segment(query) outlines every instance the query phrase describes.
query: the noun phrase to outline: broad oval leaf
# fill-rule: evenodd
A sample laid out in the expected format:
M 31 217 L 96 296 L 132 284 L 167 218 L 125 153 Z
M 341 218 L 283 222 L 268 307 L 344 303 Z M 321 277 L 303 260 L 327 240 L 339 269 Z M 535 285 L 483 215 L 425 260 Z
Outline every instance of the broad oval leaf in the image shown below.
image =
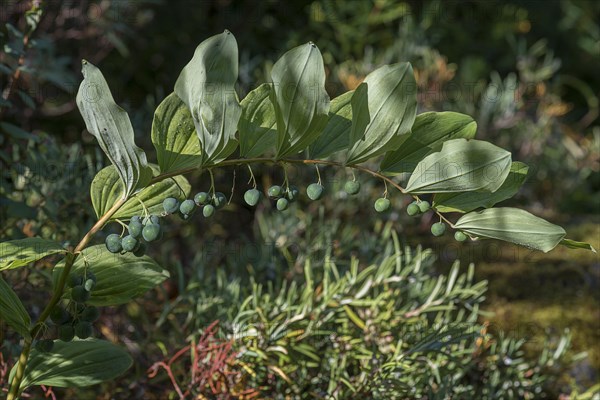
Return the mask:
M 142 215 L 144 212 L 142 202 L 150 214 L 159 214 L 163 212 L 162 203 L 165 197 L 174 197 L 182 200 L 188 197 L 192 187 L 184 176 L 178 176 L 166 179 L 148 186 L 131 197 L 109 220 L 119 219 L 123 220 L 127 220 L 136 215 Z M 122 196 L 123 188 L 122 182 L 118 179 L 118 175 L 113 166 L 108 166 L 97 173 L 92 182 L 90 190 L 92 204 L 98 218 L 105 214 Z M 157 168 L 153 166 L 155 172 L 159 172 Z
M 234 87 L 238 76 L 238 46 L 233 34 L 226 30 L 222 33 L 211 37 L 202 42 L 196 49 L 193 58 L 183 69 L 175 84 L 175 93 L 188 107 L 191 113 L 202 149 L 202 166 L 226 159 L 237 147 L 235 136 L 242 110 Z
M 165 98 L 157 108 L 154 114 L 151 137 L 157 153 L 157 157 L 161 172 L 167 172 L 181 169 L 197 167 L 201 165 L 201 150 L 200 145 L 191 114 L 187 106 L 183 102 L 175 93 L 172 93 Z
M 330 100 L 325 88 L 325 73 L 323 61 L 320 51 L 314 43 L 310 42 L 287 51 L 274 65 L 271 72 L 273 87 L 271 98 L 276 116 L 278 137 L 276 154 L 278 158 L 297 153 L 305 149 L 318 138 L 327 123 L 327 118 L 330 106 Z
M 322 159 L 329 156 L 334 153 L 348 148 L 350 140 L 349 138 L 352 125 L 352 110 L 351 101 L 354 91 L 349 91 L 331 100 L 331 104 L 327 123 L 321 134 L 318 138 L 310 147 L 310 152 L 311 158 L 318 159 Z
M 524 210 L 506 207 L 508 208 L 492 208 L 476 212 L 472 212 L 464 215 L 454 224 L 454 228 L 475 236 L 502 240 L 545 252 L 550 251 L 560 243 L 566 233 L 562 227 L 551 223 Z
M 20 389 L 21 390 L 34 385 L 46 385 L 56 387 L 86 387 L 116 378 L 121 375 L 131 367 L 133 361 L 126 350 L 107 341 L 94 339 L 65 342 L 55 340 L 51 352 L 41 352 L 34 348 L 31 352 Z
M 122 196 L 128 196 L 138 188 L 146 185 L 152 177 L 152 173 L 147 163 L 146 155 L 143 150 L 136 146 L 134 140 L 134 131 L 127 113 L 115 103 L 107 83 L 99 69 L 83 59 L 82 64 L 82 71 L 84 78 L 79 88 L 76 99 L 76 103 L 85 122 L 87 130 L 96 137 L 102 149 L 116 168 L 125 188 Z
M 242 111 L 242 115 L 238 124 L 240 147 L 240 155 L 249 158 L 262 156 L 270 149 L 274 149 L 277 138 L 277 123 L 274 109 L 270 98 L 271 94 L 271 85 L 266 83 L 253 90 L 241 101 Z
M 169 273 L 148 256 L 137 257 L 131 253 L 121 254 L 114 254 L 109 252 L 104 245 L 96 245 L 83 250 L 82 254 L 77 258 L 72 268 L 72 272 L 83 274 L 86 268 L 92 271 L 96 276 L 97 282 L 90 298 L 86 303 L 97 306 L 103 306 L 124 304 L 140 296 L 161 283 L 169 277 Z M 64 267 L 64 262 L 60 262 L 53 270 L 53 279 L 55 286 Z M 67 291 L 64 297 L 69 297 L 71 292 Z
M 409 133 L 416 117 L 417 99 L 417 88 L 412 68 L 409 63 L 400 63 L 381 67 L 367 75 L 364 81 L 354 93 L 352 99 L 352 107 L 353 119 L 349 145 L 350 149 L 347 155 L 346 164 L 357 164 L 389 151 L 395 150 L 402 141 L 404 135 Z
M 502 201 L 510 198 L 514 196 L 525 181 L 528 171 L 528 166 L 520 162 L 513 162 L 508 175 L 500 188 L 493 193 L 485 192 L 440 193 L 434 195 L 433 201 L 433 205 L 439 212 L 457 212 L 466 213 L 474 210 L 478 208 L 489 208 Z
M 17 332 L 25 337 L 30 337 L 30 333 L 29 331 L 31 323 L 30 317 L 17 295 L 0 275 L 0 320 L 3 320 Z
M 408 172 L 413 172 L 417 164 L 425 157 L 438 149 L 444 141 L 460 138 L 471 139 L 475 136 L 477 126 L 475 121 L 468 115 L 452 112 L 427 112 L 422 114 L 417 115 L 411 131 L 408 135 L 403 136 L 403 140 L 396 150 L 386 153 L 380 168 L 381 172 L 387 174 L 394 174 Z
M 27 238 L 17 240 L 7 241 L 0 243 L 0 270 L 12 269 L 21 267 L 33 262 L 54 254 L 66 253 L 67 251 L 58 243 L 54 241 L 40 238 Z
M 494 192 L 500 188 L 508 175 L 511 165 L 511 153 L 486 141 L 458 139 L 453 139 L 443 143 L 441 151 L 433 153 L 421 160 L 407 183 L 406 191 L 412 193 L 440 193 L 474 191 Z

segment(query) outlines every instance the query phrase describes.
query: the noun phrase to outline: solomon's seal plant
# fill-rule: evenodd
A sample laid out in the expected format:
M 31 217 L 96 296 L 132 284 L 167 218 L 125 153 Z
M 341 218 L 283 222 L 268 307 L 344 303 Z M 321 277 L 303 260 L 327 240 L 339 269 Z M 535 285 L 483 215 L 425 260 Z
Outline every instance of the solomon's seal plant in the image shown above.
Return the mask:
M 319 175 L 319 166 L 347 169 L 380 182 L 386 191 L 373 205 L 378 213 L 398 207 L 400 194 L 415 199 L 405 211 L 412 216 L 432 210 L 440 220 L 430 227 L 436 237 L 453 228 L 457 241 L 498 239 L 546 252 L 560 244 L 575 248 L 593 249 L 589 244 L 566 239 L 564 229 L 521 209 L 493 206 L 515 195 L 526 178 L 527 165 L 513 160 L 511 153 L 486 141 L 475 139 L 476 124 L 469 116 L 452 112 L 429 112 L 417 115 L 416 86 L 411 64 L 403 63 L 382 66 L 368 75 L 358 87 L 331 100 L 325 90 L 325 70 L 319 49 L 312 41 L 288 51 L 272 66 L 271 83 L 262 84 L 239 101 L 234 87 L 238 76 L 238 48 L 234 35 L 226 31 L 201 43 L 175 83 L 174 92 L 165 98 L 155 111 L 151 134 L 157 155 L 157 165 L 148 162 L 145 151 L 134 144 L 134 131 L 127 113 L 115 103 L 106 80 L 98 68 L 85 60 L 82 64 L 83 79 L 77 95 L 77 104 L 86 125 L 112 164 L 99 172 L 91 184 L 91 198 L 98 220 L 73 249 L 39 237 L 0 243 L 0 270 L 19 268 L 53 254 L 64 257 L 53 269 L 53 294 L 34 322 L 13 289 L 0 277 L 0 317 L 23 337 L 22 353 L 10 374 L 9 400 L 16 400 L 30 385 L 87 386 L 119 376 L 133 364 L 123 347 L 93 337 L 93 323 L 99 316 L 97 307 L 126 303 L 165 280 L 169 274 L 145 253 L 147 243 L 161 240 L 161 218 L 174 214 L 188 220 L 199 207 L 206 218 L 227 205 L 229 199 L 213 187 L 190 198 L 191 186 L 184 175 L 197 170 L 213 175 L 213 169 L 247 164 L 253 186 L 245 190 L 244 201 L 254 207 L 262 198 L 252 174 L 251 165 L 260 163 L 273 164 L 284 169 L 291 164 L 316 167 L 316 181 L 304 190 L 309 199 L 318 200 L 328 192 Z M 283 184 L 270 187 L 267 192 L 279 211 L 287 209 L 303 192 L 287 183 L 287 174 Z M 121 226 L 121 234 L 110 233 L 103 244 L 91 246 L 94 236 L 108 225 Z M 355 179 L 344 186 L 350 196 L 359 193 L 360 185 Z

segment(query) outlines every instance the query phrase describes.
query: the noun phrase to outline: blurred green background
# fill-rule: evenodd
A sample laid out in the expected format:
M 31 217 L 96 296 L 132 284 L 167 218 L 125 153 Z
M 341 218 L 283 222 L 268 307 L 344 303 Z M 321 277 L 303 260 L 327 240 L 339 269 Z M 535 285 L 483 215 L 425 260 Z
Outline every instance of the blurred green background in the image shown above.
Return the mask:
M 544 1 L 406 1 L 377 0 L 257 1 L 163 1 L 159 0 L 47 1 L 40 2 L 0 0 L 1 39 L 0 81 L 3 97 L 0 104 L 1 240 L 39 235 L 73 244 L 94 221 L 88 193 L 90 180 L 107 162 L 88 133 L 73 101 L 80 79 L 80 61 L 85 58 L 102 69 L 117 102 L 127 110 L 135 128 L 137 143 L 155 160 L 149 132 L 155 107 L 171 92 L 179 73 L 202 40 L 227 28 L 236 36 L 240 52 L 239 98 L 268 79 L 271 66 L 287 49 L 312 40 L 321 49 L 328 74 L 327 88 L 331 98 L 356 87 L 367 73 L 384 64 L 411 61 L 419 84 L 419 111 L 459 111 L 473 116 L 478 124 L 478 136 L 513 151 L 513 158 L 531 166 L 527 184 L 511 202 L 566 227 L 571 239 L 588 241 L 600 249 L 600 73 L 600 2 L 580 0 Z M 475 279 L 490 282 L 482 309 L 491 312 L 480 318 L 493 328 L 526 337 L 525 354 L 539 353 L 544 337 L 557 337 L 568 327 L 573 338 L 570 353 L 589 352 L 587 356 L 552 374 L 553 394 L 567 392 L 573 387 L 587 388 L 597 381 L 600 362 L 600 260 L 596 254 L 561 248 L 547 254 L 535 254 L 509 246 L 456 245 L 429 237 L 430 220 L 408 220 L 400 208 L 407 199 L 395 199 L 398 211 L 383 217 L 373 214 L 371 202 L 382 190 L 376 182 L 365 182 L 360 198 L 347 202 L 339 193 L 345 172 L 324 170 L 331 194 L 320 207 L 302 202 L 285 218 L 274 216 L 268 207 L 254 211 L 243 207 L 238 190 L 231 206 L 210 224 L 173 222 L 166 242 L 150 251 L 174 276 L 159 292 L 166 308 L 143 299 L 131 305 L 106 311 L 100 330 L 103 335 L 123 340 L 136 350 L 144 368 L 181 345 L 192 331 L 174 333 L 153 323 L 157 318 L 178 320 L 171 302 L 191 293 L 204 293 L 202 273 L 213 278 L 221 270 L 226 280 L 270 282 L 298 279 L 301 249 L 263 263 L 244 263 L 227 251 L 198 255 L 198 246 L 213 246 L 217 249 L 271 240 L 293 249 L 309 244 L 305 236 L 314 215 L 325 214 L 323 232 L 332 226 L 344 226 L 345 238 L 328 236 L 341 261 L 355 255 L 364 265 L 373 259 L 381 225 L 387 223 L 399 234 L 403 244 L 431 248 L 437 259 L 434 274 L 447 272 L 455 259 L 475 263 Z M 43 274 L 19 270 L 11 276 L 19 291 L 35 305 L 44 302 Z M 263 187 L 281 179 L 281 171 L 260 167 L 256 172 Z M 225 193 L 231 192 L 232 170 L 218 172 L 217 186 Z M 305 186 L 314 179 L 314 170 L 294 170 L 295 185 Z M 195 191 L 208 188 L 206 175 L 189 178 Z M 142 366 L 123 381 L 137 379 L 144 386 Z M 193 316 L 200 328 L 210 323 L 209 316 Z M 28 22 L 39 17 L 37 29 L 28 35 Z M 238 170 L 237 185 L 244 187 L 247 176 Z M 8 356 L 17 348 L 7 341 L 2 346 Z M 27 13 L 39 3 L 41 11 Z M 10 99 L 4 96 L 12 85 Z

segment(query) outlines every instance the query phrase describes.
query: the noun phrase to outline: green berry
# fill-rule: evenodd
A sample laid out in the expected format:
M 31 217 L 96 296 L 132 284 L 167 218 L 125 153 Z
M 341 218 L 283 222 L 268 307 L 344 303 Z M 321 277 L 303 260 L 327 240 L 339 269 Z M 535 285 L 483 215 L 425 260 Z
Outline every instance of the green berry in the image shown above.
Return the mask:
M 109 252 L 114 253 L 119 253 L 122 249 L 122 241 L 120 236 L 116 234 L 111 234 L 106 237 L 105 243 L 107 248 Z
M 281 186 L 276 185 L 273 185 L 268 189 L 268 193 L 269 197 L 274 198 L 278 198 L 280 197 L 282 193 L 282 189 Z
M 74 286 L 76 287 L 72 288 L 71 295 L 72 299 L 76 302 L 81 303 L 85 303 L 90 297 L 90 292 L 86 290 L 84 286 Z
M 53 347 L 55 341 L 47 339 L 43 339 L 38 341 L 35 346 L 36 349 L 41 352 L 46 353 L 51 351 Z
M 357 181 L 347 181 L 344 186 L 344 190 L 350 195 L 355 195 L 359 193 L 361 187 L 359 182 Z
M 66 311 L 63 307 L 57 305 L 57 306 L 53 307 L 50 313 L 50 319 L 56 324 L 61 324 L 67 322 L 69 319 L 70 315 L 67 310 Z
M 466 234 L 460 231 L 456 231 L 454 235 L 455 240 L 461 242 L 465 241 L 468 237 Z
M 83 285 L 85 289 L 87 292 L 91 292 L 94 288 L 96 284 L 96 282 L 95 281 L 91 279 L 87 279 Z
M 286 192 L 286 196 L 290 203 L 291 202 L 295 202 L 298 198 L 300 194 L 299 188 L 298 187 L 294 185 L 290 185 L 287 190 Z
M 380 213 L 387 211 L 390 207 L 391 204 L 389 199 L 385 198 L 381 198 L 377 199 L 374 205 L 375 210 Z
M 141 216 L 137 215 L 131 217 L 130 222 L 140 222 L 141 224 L 142 220 Z
M 69 287 L 72 287 L 83 284 L 83 277 L 77 273 L 74 272 L 69 275 L 69 283 L 68 281 Z
M 150 242 L 155 241 L 160 235 L 161 229 L 160 225 L 156 224 L 148 224 L 143 228 L 142 235 L 145 241 Z
M 92 334 L 92 325 L 90 322 L 84 321 L 80 321 L 75 325 L 74 330 L 75 335 L 81 339 L 85 339 L 91 336 Z
M 321 185 L 317 183 L 311 183 L 307 188 L 307 193 L 308 197 L 312 200 L 319 200 L 321 197 L 324 191 L 324 187 Z
M 212 200 L 213 205 L 216 209 L 220 209 L 224 207 L 227 203 L 227 198 L 224 194 L 220 192 L 216 192 L 213 197 Z
M 420 201 L 422 202 L 418 202 L 417 205 L 418 206 L 421 213 L 423 213 L 427 212 L 430 208 L 430 203 L 427 201 Z
M 132 236 L 128 235 L 123 238 L 121 242 L 122 246 L 122 250 L 126 252 L 130 252 L 134 250 L 138 244 L 138 240 Z
M 446 225 L 442 222 L 437 222 L 439 223 L 434 223 L 431 227 L 431 231 L 434 236 L 441 236 L 445 233 L 446 227 Z
M 208 204 L 209 200 L 209 196 L 208 193 L 204 192 L 198 192 L 194 197 L 194 201 L 197 206 L 200 206 Z
M 408 215 L 412 216 L 416 215 L 420 213 L 420 209 L 416 202 L 414 202 L 408 205 L 406 210 Z
M 288 201 L 286 198 L 281 198 L 277 200 L 276 206 L 279 211 L 283 211 L 287 209 L 288 207 L 289 202 Z
M 142 231 L 143 225 L 140 221 L 136 220 L 135 221 L 131 220 L 128 226 L 128 230 L 129 234 L 135 238 L 139 238 L 139 235 L 140 237 Z
M 90 307 L 85 308 L 80 315 L 81 320 L 86 321 L 92 323 L 96 321 L 99 317 L 100 316 L 100 312 L 97 307 L 92 306 L 88 306 Z
M 144 243 L 143 242 L 139 242 L 135 250 L 134 248 L 133 254 L 138 257 L 142 257 L 145 253 L 147 249 L 147 245 Z
M 213 206 L 214 205 L 208 204 L 204 206 L 202 211 L 204 216 L 205 217 L 207 218 L 212 216 L 213 215 L 215 211 L 215 207 Z
M 182 202 L 179 208 L 179 210 L 182 214 L 187 215 L 191 215 L 193 212 L 195 208 L 195 204 L 193 200 L 187 199 Z
M 66 342 L 72 341 L 75 335 L 75 334 L 73 326 L 70 324 L 64 324 L 59 327 L 58 331 L 58 335 L 60 340 Z
M 163 208 L 166 214 L 172 214 L 176 213 L 179 209 L 179 202 L 176 198 L 170 197 L 163 199 Z
M 245 192 L 244 197 L 245 202 L 250 206 L 254 206 L 259 202 L 261 195 L 260 191 L 256 189 L 249 189 L 249 190 Z

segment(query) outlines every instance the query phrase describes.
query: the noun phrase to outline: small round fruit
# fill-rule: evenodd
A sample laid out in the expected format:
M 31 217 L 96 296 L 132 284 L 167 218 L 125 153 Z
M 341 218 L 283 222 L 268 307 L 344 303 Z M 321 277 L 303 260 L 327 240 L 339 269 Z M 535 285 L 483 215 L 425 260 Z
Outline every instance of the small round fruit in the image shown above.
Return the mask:
M 224 207 L 227 203 L 227 197 L 221 192 L 216 192 L 212 198 L 212 202 L 213 204 L 216 209 L 220 209 Z
M 52 350 L 54 343 L 54 341 L 49 339 L 42 339 L 37 342 L 35 346 L 36 350 L 37 350 L 44 353 L 50 352 Z
M 92 334 L 92 325 L 90 322 L 84 321 L 80 321 L 75 325 L 74 330 L 75 335 L 81 339 L 85 339 L 91 336 Z
M 194 201 L 197 206 L 200 206 L 208 204 L 209 200 L 209 194 L 205 192 L 198 192 L 194 197 Z
M 122 250 L 126 252 L 130 252 L 134 250 L 138 243 L 138 240 L 132 236 L 128 235 L 123 238 L 121 242 L 122 244 Z
M 114 253 L 119 253 L 122 249 L 122 242 L 121 237 L 117 234 L 111 234 L 106 237 L 105 243 L 107 248 L 109 252 Z
M 97 307 L 91 306 L 89 306 L 83 310 L 80 316 L 81 320 L 86 321 L 92 323 L 96 321 L 99 317 L 100 316 L 100 312 Z
M 445 233 L 446 227 L 446 225 L 442 222 L 436 222 L 438 223 L 434 223 L 431 227 L 431 231 L 434 236 L 441 236 Z
M 254 206 L 259 202 L 261 194 L 257 189 L 249 189 L 249 190 L 245 192 L 244 197 L 245 202 L 250 206 Z
M 460 231 L 456 231 L 454 235 L 455 240 L 461 242 L 465 241 L 468 237 L 466 234 Z
M 389 199 L 385 198 L 378 198 L 374 204 L 374 206 L 375 210 L 380 213 L 387 211 L 390 207 L 391 204 Z
M 182 214 L 187 215 L 191 215 L 193 212 L 195 208 L 195 203 L 193 200 L 187 199 L 182 202 L 179 208 L 179 210 Z
M 66 311 L 63 307 L 57 305 L 57 306 L 53 307 L 50 313 L 50 319 L 56 324 L 60 324 L 64 323 L 69 320 L 70 315 L 67 310 Z
M 147 247 L 146 243 L 140 242 L 136 249 L 133 252 L 133 254 L 137 257 L 142 257 L 145 253 L 147 249 Z
M 290 185 L 287 190 L 286 193 L 286 197 L 289 201 L 290 202 L 295 202 L 298 198 L 300 194 L 299 188 L 298 187 L 294 185 Z
M 344 186 L 344 190 L 350 195 L 355 195 L 359 193 L 361 187 L 359 182 L 357 181 L 347 181 Z
M 430 208 L 430 203 L 427 201 L 420 201 L 422 202 L 418 202 L 417 205 L 418 206 L 421 213 L 423 213 L 427 212 Z
M 137 215 L 131 217 L 130 222 L 134 221 L 137 222 L 142 222 L 142 220 L 141 216 Z
M 91 292 L 94 288 L 96 284 L 96 282 L 95 281 L 91 279 L 87 279 L 83 285 L 86 291 Z
M 150 242 L 155 241 L 160 235 L 161 229 L 160 225 L 156 224 L 148 224 L 143 228 L 142 235 L 145 241 Z
M 281 198 L 277 200 L 276 206 L 279 211 L 283 211 L 287 209 L 289 204 L 288 200 L 285 198 Z
M 179 209 L 179 202 L 176 198 L 170 197 L 168 197 L 163 200 L 163 208 L 166 214 L 172 214 L 176 213 Z
M 72 299 L 76 302 L 81 303 L 85 303 L 90 297 L 90 292 L 87 291 L 84 286 L 74 286 L 76 287 L 72 288 L 71 295 Z
M 413 202 L 408 205 L 406 210 L 408 215 L 413 216 L 418 214 L 419 212 L 420 214 L 420 209 L 416 202 Z
M 269 197 L 273 198 L 277 198 L 281 196 L 282 194 L 282 190 L 281 186 L 276 185 L 273 185 L 268 189 L 268 193 Z
M 307 188 L 307 193 L 308 197 L 312 200 L 318 200 L 321 198 L 324 191 L 324 187 L 321 185 L 317 183 L 311 183 Z
M 65 324 L 60 326 L 58 330 L 58 336 L 61 341 L 68 342 L 74 339 L 75 333 L 73 326 L 69 323 L 70 324 Z
M 134 238 L 138 238 L 141 234 L 143 228 L 143 224 L 139 221 L 135 220 L 137 221 L 130 221 L 128 228 L 129 235 L 133 236 Z
M 72 287 L 83 284 L 83 277 L 77 273 L 74 272 L 69 275 L 69 283 L 68 281 L 69 287 Z
M 205 217 L 207 218 L 212 216 L 213 215 L 215 211 L 215 207 L 213 206 L 214 205 L 208 204 L 204 206 L 202 211 L 204 216 Z

